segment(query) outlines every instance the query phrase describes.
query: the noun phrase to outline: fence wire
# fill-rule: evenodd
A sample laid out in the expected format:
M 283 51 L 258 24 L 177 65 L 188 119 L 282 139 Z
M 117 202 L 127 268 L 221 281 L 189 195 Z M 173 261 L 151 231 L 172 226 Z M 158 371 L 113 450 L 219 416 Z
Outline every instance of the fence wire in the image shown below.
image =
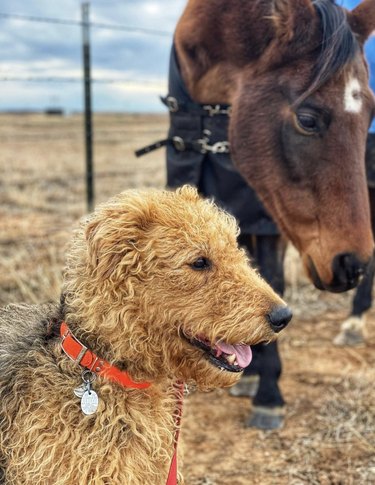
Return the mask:
M 98 29 L 103 29 L 115 31 L 123 31 L 131 33 L 138 33 L 171 38 L 174 33 L 165 31 L 134 26 L 110 24 L 97 22 L 89 22 L 85 25 Z M 53 24 L 68 25 L 80 27 L 84 26 L 84 22 L 75 20 L 35 16 L 4 13 L 0 13 L 0 18 L 7 18 L 30 22 L 37 22 Z

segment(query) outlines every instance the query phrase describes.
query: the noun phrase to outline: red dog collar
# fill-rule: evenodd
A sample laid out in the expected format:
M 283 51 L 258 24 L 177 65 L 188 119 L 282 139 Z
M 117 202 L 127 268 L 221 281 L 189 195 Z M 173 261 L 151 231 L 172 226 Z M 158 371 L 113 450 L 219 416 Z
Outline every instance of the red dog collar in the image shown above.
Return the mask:
M 97 356 L 80 342 L 72 333 L 66 323 L 63 321 L 60 327 L 61 345 L 62 349 L 67 356 L 76 363 L 89 370 L 109 380 L 117 383 L 125 387 L 139 389 L 143 389 L 148 388 L 151 384 L 147 382 L 141 382 L 139 383 L 132 380 L 128 373 L 122 371 L 108 362 L 102 359 Z
M 101 359 L 92 352 L 86 347 L 74 336 L 65 322 L 60 325 L 61 346 L 63 351 L 71 360 L 83 367 L 114 382 L 118 383 L 125 387 L 140 389 L 148 388 L 151 384 L 147 382 L 138 383 L 133 381 L 127 373 L 120 370 L 103 359 Z M 179 429 L 182 411 L 183 392 L 184 386 L 182 382 L 178 382 L 176 391 L 177 403 L 176 416 L 175 414 L 176 428 L 174 450 L 166 485 L 177 485 L 177 446 L 179 435 Z

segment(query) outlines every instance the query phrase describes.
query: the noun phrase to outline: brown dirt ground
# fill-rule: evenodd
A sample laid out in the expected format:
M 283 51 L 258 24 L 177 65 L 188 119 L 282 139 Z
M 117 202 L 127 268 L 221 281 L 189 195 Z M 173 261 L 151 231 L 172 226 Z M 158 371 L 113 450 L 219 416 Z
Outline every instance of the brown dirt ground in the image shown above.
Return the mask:
M 281 431 L 265 432 L 243 427 L 252 406 L 247 398 L 231 398 L 225 389 L 206 394 L 192 392 L 185 401 L 182 438 L 185 450 L 184 473 L 188 485 L 229 485 L 370 484 L 375 483 L 375 310 L 369 313 L 369 338 L 366 346 L 351 348 L 336 348 L 331 343 L 350 307 L 351 294 L 330 295 L 317 292 L 296 271 L 300 266 L 291 252 L 286 268 L 290 283 L 286 297 L 297 316 L 279 340 L 284 369 L 281 385 L 288 404 L 285 425 Z M 48 117 L 41 115 L 0 115 L 0 165 L 1 169 L 0 192 L 0 305 L 21 301 L 36 302 L 58 298 L 65 245 L 77 219 L 85 214 L 85 198 L 82 120 L 80 116 Z M 165 183 L 164 152 L 160 151 L 140 159 L 133 157 L 134 149 L 165 136 L 168 121 L 165 116 L 109 115 L 95 116 L 95 140 L 96 202 L 102 202 L 112 195 L 127 188 L 152 185 L 162 187 Z

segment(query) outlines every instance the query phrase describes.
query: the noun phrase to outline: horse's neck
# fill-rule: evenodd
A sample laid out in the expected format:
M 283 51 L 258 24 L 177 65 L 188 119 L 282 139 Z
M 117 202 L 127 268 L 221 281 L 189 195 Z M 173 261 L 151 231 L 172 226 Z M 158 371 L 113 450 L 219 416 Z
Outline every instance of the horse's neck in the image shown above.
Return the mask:
M 268 18 L 270 14 L 270 0 L 255 0 L 246 2 L 242 0 L 208 0 L 204 3 L 199 0 L 190 0 L 177 26 L 175 39 L 178 58 L 180 63 L 182 76 L 191 95 L 195 101 L 209 103 L 231 103 L 240 72 L 244 65 L 250 64 L 258 58 L 271 40 L 273 35 L 270 22 Z

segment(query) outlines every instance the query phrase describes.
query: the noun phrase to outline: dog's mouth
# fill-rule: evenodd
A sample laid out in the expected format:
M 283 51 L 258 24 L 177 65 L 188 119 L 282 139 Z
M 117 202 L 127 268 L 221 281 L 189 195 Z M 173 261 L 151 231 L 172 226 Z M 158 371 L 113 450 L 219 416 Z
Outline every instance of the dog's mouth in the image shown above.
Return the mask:
M 213 365 L 221 370 L 225 370 L 229 372 L 242 372 L 250 363 L 252 359 L 252 353 L 250 345 L 240 344 L 232 345 L 220 340 L 216 342 L 213 346 L 207 338 L 201 336 L 195 337 L 188 336 L 184 334 L 184 336 L 191 345 L 198 348 L 203 351 L 205 356 L 210 362 Z

